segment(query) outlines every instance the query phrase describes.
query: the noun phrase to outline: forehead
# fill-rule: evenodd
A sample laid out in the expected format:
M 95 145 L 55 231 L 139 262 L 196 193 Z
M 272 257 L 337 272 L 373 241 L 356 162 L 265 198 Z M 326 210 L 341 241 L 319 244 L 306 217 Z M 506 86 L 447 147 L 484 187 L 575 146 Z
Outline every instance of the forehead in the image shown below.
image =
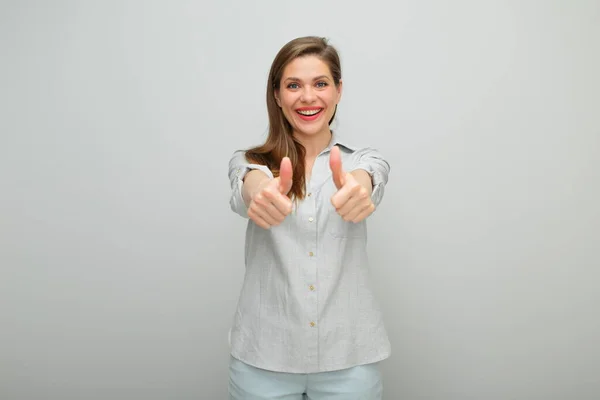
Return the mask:
M 298 57 L 291 61 L 284 69 L 282 79 L 292 77 L 309 80 L 315 77 L 324 75 L 331 78 L 331 73 L 328 65 L 316 56 L 312 55 L 308 55 L 306 56 Z

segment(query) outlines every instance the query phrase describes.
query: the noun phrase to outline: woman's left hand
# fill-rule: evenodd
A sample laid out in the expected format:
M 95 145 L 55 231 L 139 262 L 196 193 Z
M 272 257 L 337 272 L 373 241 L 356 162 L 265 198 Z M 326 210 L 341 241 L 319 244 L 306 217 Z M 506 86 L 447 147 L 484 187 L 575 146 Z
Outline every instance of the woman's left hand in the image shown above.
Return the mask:
M 357 223 L 363 220 L 375 211 L 375 206 L 371 199 L 372 189 L 372 183 L 370 175 L 364 170 L 358 170 L 348 173 L 343 170 L 340 151 L 338 147 L 334 146 L 331 150 L 330 155 L 330 167 L 332 171 L 334 184 L 338 190 L 332 197 L 331 201 L 338 214 L 346 221 L 350 221 Z

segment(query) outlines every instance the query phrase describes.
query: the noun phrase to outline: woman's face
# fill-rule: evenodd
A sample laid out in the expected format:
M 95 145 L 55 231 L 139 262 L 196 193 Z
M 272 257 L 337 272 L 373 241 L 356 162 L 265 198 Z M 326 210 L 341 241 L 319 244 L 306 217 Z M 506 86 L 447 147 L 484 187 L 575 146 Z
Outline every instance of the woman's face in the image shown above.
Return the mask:
M 309 55 L 296 58 L 285 67 L 283 73 L 280 84 L 280 89 L 275 92 L 276 100 L 286 118 L 292 126 L 294 135 L 298 137 L 307 138 L 329 133 L 329 122 L 341 97 L 342 82 L 336 87 L 328 65 L 315 56 Z

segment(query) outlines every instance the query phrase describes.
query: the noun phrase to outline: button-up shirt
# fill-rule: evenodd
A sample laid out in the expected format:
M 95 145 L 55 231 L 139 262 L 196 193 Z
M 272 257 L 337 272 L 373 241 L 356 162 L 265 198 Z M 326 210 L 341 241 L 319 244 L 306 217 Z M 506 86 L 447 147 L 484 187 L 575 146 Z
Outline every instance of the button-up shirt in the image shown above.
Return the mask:
M 377 207 L 382 199 L 390 168 L 388 163 L 377 150 L 370 148 L 356 148 L 340 142 L 334 132 L 330 144 L 316 157 L 306 189 L 306 197 L 298 201 L 282 224 L 264 230 L 249 219 L 246 231 L 245 256 L 245 275 L 230 334 L 231 355 L 248 364 L 267 370 L 296 373 L 310 373 L 337 370 L 382 360 L 390 356 L 390 345 L 382 317 L 382 313 L 369 279 L 369 260 L 367 254 L 367 219 L 357 223 L 344 221 L 331 204 L 331 197 L 337 192 L 329 165 L 329 154 L 332 146 L 337 145 L 341 149 L 342 166 L 347 173 L 360 168 L 370 173 L 373 184 L 372 200 Z M 259 169 L 272 178 L 273 174 L 267 167 L 247 162 L 243 151 L 236 151 L 229 162 L 229 175 L 232 191 L 230 201 L 232 211 L 248 219 L 247 210 L 242 195 L 243 178 L 251 169 Z

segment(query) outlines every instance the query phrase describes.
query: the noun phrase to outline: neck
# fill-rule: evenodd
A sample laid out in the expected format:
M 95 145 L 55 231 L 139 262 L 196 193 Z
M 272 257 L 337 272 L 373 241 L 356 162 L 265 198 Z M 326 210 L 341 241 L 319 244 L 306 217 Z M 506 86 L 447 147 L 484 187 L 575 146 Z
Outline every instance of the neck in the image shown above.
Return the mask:
M 329 144 L 331 140 L 332 135 L 331 131 L 328 129 L 321 133 L 314 135 L 307 136 L 295 133 L 294 135 L 298 141 L 302 144 L 306 152 L 305 157 L 311 159 L 309 158 L 314 158 L 324 150 Z

